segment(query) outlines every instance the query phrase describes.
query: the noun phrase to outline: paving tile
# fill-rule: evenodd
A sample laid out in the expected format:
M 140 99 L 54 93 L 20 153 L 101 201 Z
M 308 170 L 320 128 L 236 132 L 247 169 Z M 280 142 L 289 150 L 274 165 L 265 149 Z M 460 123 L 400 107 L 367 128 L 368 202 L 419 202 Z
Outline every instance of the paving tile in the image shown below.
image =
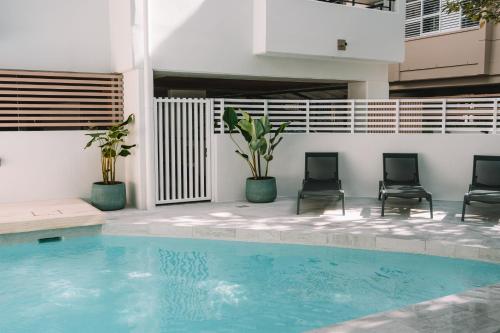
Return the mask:
M 425 245 L 426 241 L 418 239 L 393 238 L 376 236 L 376 248 L 378 249 L 385 250 L 406 252 L 419 253 L 425 253 Z
M 169 237 L 189 238 L 193 237 L 193 228 L 189 226 L 178 226 L 161 223 L 150 223 L 148 226 L 149 233 L 152 235 L 161 235 Z
M 449 241 L 433 240 L 427 240 L 425 245 L 426 251 L 425 249 L 426 254 L 439 256 L 454 257 L 455 255 L 455 245 L 454 243 Z
M 276 230 L 264 230 L 242 229 L 236 229 L 236 239 L 245 241 L 264 242 L 277 243 L 281 242 L 281 236 L 280 231 Z
M 329 245 L 343 247 L 348 247 L 364 249 L 376 249 L 376 236 L 369 234 L 358 234 L 338 233 L 334 233 L 330 232 L 327 237 L 327 241 Z
M 193 238 L 212 239 L 235 239 L 236 235 L 236 230 L 233 228 L 222 228 L 202 226 L 197 226 L 192 228 Z
M 327 234 L 323 232 L 315 231 L 303 231 L 293 230 L 291 231 L 281 231 L 280 236 L 280 241 L 288 243 L 304 244 L 319 245 L 323 245 L 327 244 Z

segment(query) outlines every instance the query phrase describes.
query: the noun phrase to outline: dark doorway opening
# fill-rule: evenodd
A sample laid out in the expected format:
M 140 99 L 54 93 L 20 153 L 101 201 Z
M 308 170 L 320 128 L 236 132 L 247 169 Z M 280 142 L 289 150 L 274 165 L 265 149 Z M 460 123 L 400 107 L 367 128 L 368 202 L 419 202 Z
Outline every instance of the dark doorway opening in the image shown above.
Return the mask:
M 347 82 L 329 82 L 286 80 L 266 80 L 222 78 L 192 77 L 163 75 L 156 72 L 154 82 L 154 93 L 155 97 L 173 97 L 196 98 L 231 98 L 254 99 L 343 99 L 347 98 Z

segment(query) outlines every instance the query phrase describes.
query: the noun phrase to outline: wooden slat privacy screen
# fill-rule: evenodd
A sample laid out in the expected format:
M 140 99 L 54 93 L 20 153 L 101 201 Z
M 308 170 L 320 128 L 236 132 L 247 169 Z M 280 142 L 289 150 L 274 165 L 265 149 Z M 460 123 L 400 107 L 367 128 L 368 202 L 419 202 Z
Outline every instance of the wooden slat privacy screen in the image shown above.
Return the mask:
M 123 120 L 123 82 L 121 74 L 110 74 L 59 72 L 26 71 L 18 70 L 0 70 L 0 131 L 37 130 L 48 130 L 101 128 L 111 126 Z

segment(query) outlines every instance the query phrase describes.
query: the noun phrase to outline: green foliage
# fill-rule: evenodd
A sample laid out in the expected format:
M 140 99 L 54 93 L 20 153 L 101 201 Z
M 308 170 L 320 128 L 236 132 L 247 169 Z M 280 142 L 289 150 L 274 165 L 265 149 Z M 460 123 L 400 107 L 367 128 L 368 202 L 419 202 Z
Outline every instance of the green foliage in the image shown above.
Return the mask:
M 453 13 L 458 12 L 461 10 L 464 16 L 473 21 L 478 22 L 482 24 L 489 22 L 495 23 L 495 24 L 500 22 L 500 0 L 447 0 L 443 10 L 448 13 Z
M 260 118 L 253 118 L 247 113 L 243 113 L 241 117 L 237 113 L 234 108 L 226 108 L 223 115 L 223 120 L 229 131 L 231 139 L 235 144 L 237 148 L 235 152 L 247 162 L 254 178 L 262 178 L 268 176 L 269 164 L 273 159 L 274 150 L 283 139 L 282 134 L 290 122 L 283 123 L 277 128 L 273 130 L 268 117 L 264 116 Z M 243 150 L 233 136 L 233 132 L 239 132 L 242 136 L 247 145 L 247 151 Z M 261 166 L 264 161 L 265 169 L 263 174 Z
M 85 134 L 91 138 L 86 145 L 85 149 L 97 144 L 101 151 L 101 170 L 104 184 L 111 184 L 115 183 L 116 167 L 116 161 L 119 156 L 124 157 L 128 156 L 132 153 L 129 151 L 137 145 L 129 145 L 125 144 L 125 140 L 129 133 L 127 126 L 134 121 L 134 116 L 132 113 L 126 120 L 119 124 L 110 128 L 106 131 L 101 131 Z

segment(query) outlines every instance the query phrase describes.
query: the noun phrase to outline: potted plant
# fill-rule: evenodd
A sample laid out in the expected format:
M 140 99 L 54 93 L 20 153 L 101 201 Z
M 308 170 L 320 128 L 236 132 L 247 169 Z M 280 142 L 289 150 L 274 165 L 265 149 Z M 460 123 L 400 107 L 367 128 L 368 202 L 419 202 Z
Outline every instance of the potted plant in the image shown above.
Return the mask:
M 126 203 L 126 188 L 123 182 L 116 181 L 116 163 L 119 156 L 125 157 L 131 155 L 130 150 L 137 145 L 129 145 L 125 144 L 125 140 L 130 131 L 126 127 L 135 120 L 132 113 L 127 119 L 118 125 L 110 127 L 107 131 L 99 131 L 86 134 L 91 137 L 90 141 L 86 144 L 85 149 L 97 144 L 101 151 L 101 163 L 102 181 L 93 183 L 91 194 L 91 204 L 104 211 L 116 210 L 124 208 Z
M 275 200 L 277 195 L 276 181 L 275 177 L 268 177 L 269 168 L 269 164 L 273 159 L 274 150 L 283 138 L 281 135 L 289 124 L 289 122 L 283 123 L 273 130 L 268 117 L 264 116 L 258 119 L 254 119 L 247 113 L 243 113 L 241 119 L 237 112 L 232 108 L 229 107 L 224 110 L 223 120 L 229 131 L 229 136 L 238 149 L 235 152 L 245 160 L 249 167 L 251 172 L 251 177 L 247 178 L 246 183 L 246 197 L 249 202 L 260 203 L 271 202 Z M 246 143 L 247 149 L 245 150 L 240 146 L 233 136 L 234 131 L 240 132 Z

